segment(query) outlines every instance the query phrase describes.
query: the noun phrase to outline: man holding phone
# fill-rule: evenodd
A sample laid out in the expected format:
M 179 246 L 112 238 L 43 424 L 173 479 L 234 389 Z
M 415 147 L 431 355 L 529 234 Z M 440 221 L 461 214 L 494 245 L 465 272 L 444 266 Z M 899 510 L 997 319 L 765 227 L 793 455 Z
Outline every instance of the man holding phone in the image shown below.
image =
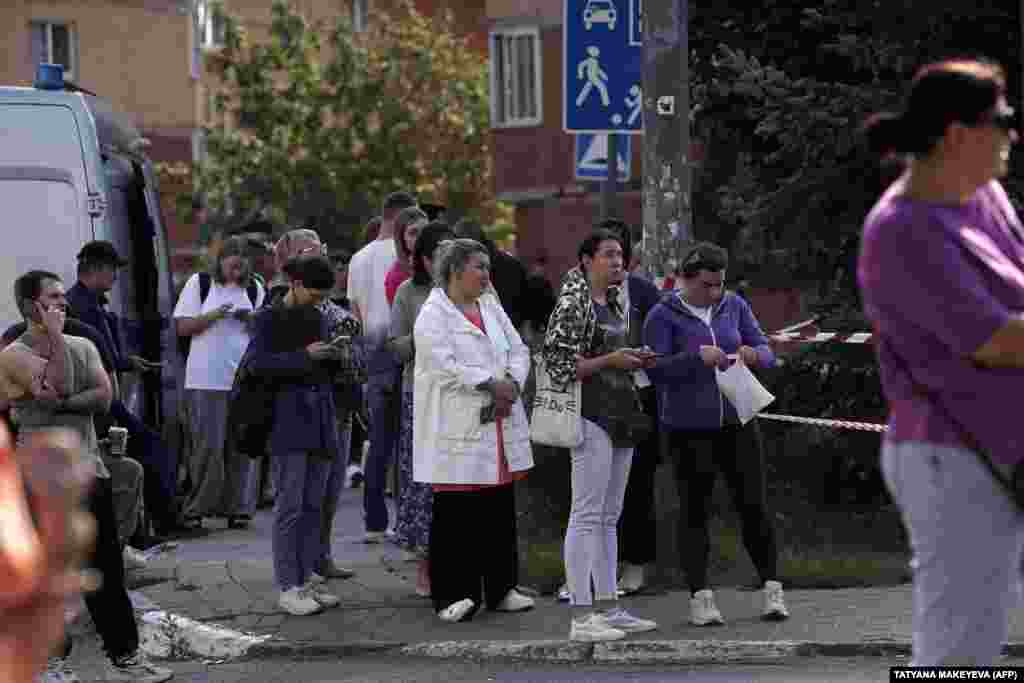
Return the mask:
M 133 608 L 124 583 L 124 569 L 114 508 L 110 476 L 100 457 L 93 417 L 110 409 L 112 386 L 95 346 L 86 339 L 62 334 L 68 302 L 59 275 L 44 271 L 30 271 L 16 280 L 13 293 L 27 325 L 26 332 L 0 353 L 0 409 L 10 406 L 21 439 L 33 433 L 60 427 L 76 430 L 81 439 L 83 456 L 95 470 L 96 480 L 88 500 L 88 509 L 97 522 L 96 544 L 88 565 L 103 574 L 100 589 L 86 595 L 86 604 L 100 636 L 109 661 L 107 680 L 161 682 L 172 677 L 171 671 L 152 665 L 138 649 L 139 637 Z M 58 660 L 51 665 L 59 673 L 66 671 L 66 664 Z

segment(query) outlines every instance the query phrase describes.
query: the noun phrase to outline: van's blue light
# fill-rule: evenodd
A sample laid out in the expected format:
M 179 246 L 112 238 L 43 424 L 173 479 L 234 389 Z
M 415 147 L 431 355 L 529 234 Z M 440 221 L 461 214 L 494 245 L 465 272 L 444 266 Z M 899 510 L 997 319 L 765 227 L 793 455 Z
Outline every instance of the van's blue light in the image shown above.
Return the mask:
M 34 84 L 35 88 L 43 90 L 64 90 L 65 85 L 64 80 L 64 68 L 61 64 L 42 63 L 38 65 L 36 80 Z

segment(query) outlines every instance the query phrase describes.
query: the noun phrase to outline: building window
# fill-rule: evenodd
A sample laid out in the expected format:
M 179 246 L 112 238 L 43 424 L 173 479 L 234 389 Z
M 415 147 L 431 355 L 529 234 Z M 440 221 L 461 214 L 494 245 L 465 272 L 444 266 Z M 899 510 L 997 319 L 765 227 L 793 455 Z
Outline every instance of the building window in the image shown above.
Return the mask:
M 199 43 L 202 48 L 218 48 L 224 46 L 225 32 L 224 10 L 222 4 L 215 0 L 196 0 L 196 27 L 199 39 Z
M 64 75 L 67 80 L 76 80 L 77 74 L 76 44 L 74 31 L 71 24 L 59 22 L 31 22 L 31 38 L 32 64 L 47 63 L 61 64 L 64 68 Z
M 353 31 L 361 33 L 366 31 L 368 27 L 369 15 L 369 4 L 370 0 L 351 0 L 351 20 Z
M 542 121 L 542 91 L 541 44 L 539 29 L 534 28 L 520 28 L 491 33 L 491 63 L 492 125 L 497 127 L 539 125 Z

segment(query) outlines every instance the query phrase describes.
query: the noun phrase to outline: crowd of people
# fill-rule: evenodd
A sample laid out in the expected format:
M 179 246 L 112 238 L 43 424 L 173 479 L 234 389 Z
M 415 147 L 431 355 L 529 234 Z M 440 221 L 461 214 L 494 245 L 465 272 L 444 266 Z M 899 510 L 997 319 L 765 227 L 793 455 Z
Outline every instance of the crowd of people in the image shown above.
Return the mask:
M 584 442 L 572 450 L 571 513 L 565 538 L 566 593 L 571 604 L 570 639 L 592 642 L 655 629 L 657 623 L 627 613 L 618 598 L 645 588 L 645 567 L 654 557 L 651 501 L 659 431 L 668 431 L 674 449 L 700 449 L 700 464 L 677 468 L 681 482 L 693 485 L 688 545 L 704 551 L 684 558 L 694 594 L 690 620 L 696 624 L 722 623 L 707 584 L 707 497 L 695 493 L 713 488 L 715 467 L 724 471 L 741 511 L 750 551 L 765 581 L 766 619 L 788 617 L 775 571 L 775 547 L 764 499 L 764 475 L 755 426 L 743 426 L 710 386 L 734 353 L 753 366 L 772 363 L 765 339 L 745 302 L 723 292 L 724 250 L 701 244 L 683 269 L 682 288 L 664 292 L 626 267 L 632 258 L 629 226 L 606 220 L 579 247 L 579 264 L 565 276 L 558 294 L 490 240 L 477 222 L 431 220 L 409 192 L 394 192 L 368 227 L 376 234 L 350 260 L 332 259 L 316 230 L 289 230 L 270 249 L 276 270 L 268 281 L 255 272 L 253 239 L 228 236 L 211 252 L 208 267 L 186 279 L 172 315 L 184 363 L 180 454 L 127 408 L 119 387 L 126 373 L 160 371 L 160 364 L 127 352 L 120 319 L 106 310 L 106 296 L 126 262 L 109 242 L 90 242 L 79 253 L 79 281 L 66 292 L 57 274 L 30 270 L 14 286 L 25 321 L 7 332 L 0 360 L 9 419 L 19 438 L 57 426 L 78 430 L 98 481 L 87 499 L 99 533 L 89 565 L 104 576 L 102 587 L 86 596 L 117 680 L 159 681 L 171 675 L 139 654 L 137 629 L 124 586 L 124 568 L 139 565 L 138 552 L 173 537 L 212 532 L 216 518 L 232 529 L 247 528 L 261 502 L 273 503 L 272 553 L 280 610 L 305 617 L 340 604 L 327 581 L 355 575 L 333 559 L 331 536 L 341 492 L 355 471 L 363 474 L 364 543 L 395 542 L 419 561 L 416 594 L 429 599 L 442 622 L 469 620 L 481 607 L 506 613 L 530 609 L 535 600 L 519 590 L 514 485 L 533 467 L 530 422 L 523 395 L 535 352 L 542 355 L 555 379 L 581 383 Z M 66 644 L 49 659 L 49 680 L 73 681 Z M 356 426 L 364 426 L 368 449 L 352 446 Z M 467 531 L 481 552 L 465 553 Z M 618 527 L 628 530 L 620 559 Z M 394 520 L 385 493 L 394 495 Z
M 756 421 L 742 421 L 717 386 L 716 373 L 733 363 L 769 368 L 776 360 L 747 301 L 724 288 L 728 252 L 712 243 L 697 243 L 675 267 L 663 291 L 634 272 L 629 226 L 607 219 L 579 244 L 577 265 L 564 276 L 557 294 L 491 241 L 476 222 L 433 220 L 408 192 L 388 195 L 369 243 L 348 261 L 331 261 L 316 231 L 290 230 L 272 248 L 276 271 L 268 284 L 253 274 L 253 241 L 229 238 L 185 285 L 173 315 L 186 359 L 182 413 L 188 432 L 181 457 L 130 411 L 123 388 L 125 374 L 158 372 L 162 365 L 129 352 L 105 300 L 125 262 L 110 242 L 89 242 L 78 255 L 78 281 L 68 289 L 56 273 L 33 269 L 18 277 L 12 290 L 24 321 L 4 332 L 0 368 L 0 508 L 4 513 L 0 547 L 0 678 L 27 683 L 43 669 L 47 681 L 77 681 L 66 661 L 71 645 L 63 634 L 65 600 L 81 591 L 106 653 L 108 680 L 159 682 L 173 675 L 144 657 L 124 575 L 132 553 L 169 536 L 199 531 L 210 518 L 223 517 L 231 528 L 247 527 L 261 498 L 273 498 L 273 561 L 281 610 L 303 617 L 340 604 L 326 580 L 353 576 L 332 557 L 331 532 L 342 488 L 361 464 L 366 543 L 393 540 L 421 561 L 417 589 L 444 623 L 468 620 L 482 607 L 503 613 L 527 610 L 535 601 L 519 590 L 514 484 L 533 467 L 530 417 L 522 395 L 538 358 L 553 383 L 578 387 L 578 443 L 571 447 L 570 513 L 564 543 L 569 638 L 586 642 L 614 640 L 659 626 L 624 609 L 622 598 L 642 589 L 654 553 L 653 476 L 663 442 L 687 513 L 680 531 L 681 563 L 690 588 L 690 623 L 701 626 L 724 623 L 708 579 L 710 501 L 720 473 L 739 512 L 743 539 L 762 582 L 763 619 L 788 619 L 777 563 L 778 545 L 766 501 L 764 457 Z M 882 454 L 885 480 L 906 522 L 914 557 L 914 665 L 992 665 L 999 657 L 1024 545 L 1013 395 L 1024 363 L 1024 229 L 998 178 L 1006 174 L 1017 123 L 999 65 L 963 59 L 926 66 L 914 77 L 902 112 L 873 117 L 864 128 L 871 150 L 907 163 L 866 219 L 858 273 L 867 314 L 876 328 L 883 386 L 892 411 Z M 231 408 L 247 395 L 264 423 L 240 421 Z M 385 492 L 391 467 L 397 507 L 393 533 Z M 364 463 L 352 442 L 359 426 L 370 443 Z

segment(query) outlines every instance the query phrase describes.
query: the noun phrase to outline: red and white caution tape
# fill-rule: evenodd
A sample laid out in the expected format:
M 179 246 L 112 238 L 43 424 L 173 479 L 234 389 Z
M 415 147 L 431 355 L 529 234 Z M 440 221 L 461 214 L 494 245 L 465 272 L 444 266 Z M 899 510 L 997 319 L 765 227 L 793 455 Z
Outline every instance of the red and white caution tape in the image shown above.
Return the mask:
M 862 344 L 870 342 L 874 335 L 870 332 L 841 333 L 821 332 L 813 332 L 806 329 L 815 325 L 819 319 L 813 318 L 782 329 L 768 335 L 772 341 L 779 342 L 824 343 L 830 342 L 856 344 Z
M 872 341 L 873 334 L 869 332 L 843 333 L 830 333 L 824 332 L 806 335 L 796 332 L 790 332 L 788 333 L 775 333 L 769 337 L 772 341 L 783 342 L 821 343 L 830 342 L 853 344 L 863 344 Z
M 770 420 L 802 424 L 812 425 L 837 429 L 855 430 L 882 433 L 886 432 L 888 428 L 886 424 L 859 422 L 855 421 L 826 419 L 764 413 L 759 413 L 757 417 Z

